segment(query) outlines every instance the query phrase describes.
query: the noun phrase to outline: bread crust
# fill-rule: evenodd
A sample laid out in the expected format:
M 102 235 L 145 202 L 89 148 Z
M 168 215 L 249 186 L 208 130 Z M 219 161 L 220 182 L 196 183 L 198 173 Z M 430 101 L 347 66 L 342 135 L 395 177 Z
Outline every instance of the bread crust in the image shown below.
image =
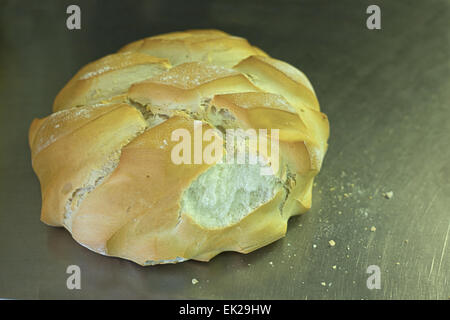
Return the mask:
M 265 52 L 258 48 L 250 45 L 246 39 L 240 37 L 232 36 L 224 32 L 216 30 L 188 30 L 183 32 L 174 32 L 155 36 L 143 39 L 129 44 L 120 49 L 119 52 L 141 52 L 153 56 L 168 59 L 172 65 L 177 65 L 188 62 L 204 62 L 229 68 L 233 66 L 241 60 L 253 55 L 268 56 Z
M 284 236 L 290 216 L 306 212 L 311 206 L 311 194 L 314 178 L 320 170 L 327 148 L 329 125 L 326 115 L 322 113 L 312 85 L 304 74 L 293 66 L 270 57 L 263 51 L 249 44 L 247 40 L 216 30 L 190 30 L 155 36 L 130 43 L 116 53 L 100 59 L 82 68 L 67 84 L 56 97 L 52 115 L 42 119 L 34 119 L 30 126 L 29 137 L 33 168 L 41 182 L 42 198 L 41 220 L 46 224 L 65 227 L 81 245 L 104 255 L 120 257 L 144 265 L 181 262 L 190 259 L 206 261 L 223 251 L 251 252 Z M 224 226 L 207 227 L 198 221 L 195 214 L 182 208 L 184 192 L 204 173 L 215 168 L 218 163 L 176 164 L 170 159 L 175 142 L 170 138 L 175 129 L 185 129 L 194 137 L 194 121 L 201 121 L 203 130 L 254 129 L 279 130 L 280 168 L 276 175 L 277 183 L 272 197 L 248 212 L 236 222 Z M 225 138 L 219 134 L 216 139 Z
M 166 59 L 161 59 L 137 52 L 124 52 L 109 55 L 90 63 L 77 72 L 75 76 L 70 80 L 58 94 L 54 100 L 53 109 L 54 112 L 65 109 L 80 106 L 99 103 L 105 100 L 108 100 L 124 94 L 132 83 L 139 82 L 152 75 L 160 73 L 170 68 L 170 65 Z M 141 75 L 136 75 L 136 69 L 144 67 L 148 68 L 148 73 Z M 115 79 L 126 79 L 126 81 L 120 83 Z

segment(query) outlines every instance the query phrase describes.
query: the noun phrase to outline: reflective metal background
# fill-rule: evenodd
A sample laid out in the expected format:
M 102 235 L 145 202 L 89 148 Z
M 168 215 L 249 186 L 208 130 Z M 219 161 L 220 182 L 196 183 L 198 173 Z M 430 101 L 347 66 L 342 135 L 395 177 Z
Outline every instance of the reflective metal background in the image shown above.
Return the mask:
M 365 27 L 366 8 L 373 1 L 204 1 L 2 1 L 0 8 L 0 298 L 209 298 L 340 299 L 409 299 L 416 298 L 447 299 L 450 295 L 450 212 L 450 157 L 449 1 L 376 1 L 382 8 L 382 31 L 370 31 Z M 221 254 L 209 263 L 192 262 L 144 268 L 127 261 L 97 255 L 80 246 L 62 229 L 48 227 L 39 221 L 41 200 L 38 181 L 31 169 L 27 133 L 31 119 L 50 114 L 53 97 L 80 67 L 136 39 L 165 32 L 203 27 L 216 28 L 245 37 L 274 57 L 287 61 L 303 70 L 315 86 L 323 111 L 329 116 L 331 127 L 330 147 L 314 190 L 312 210 L 305 215 L 291 219 L 287 237 L 249 255 L 230 253 Z M 66 7 L 73 3 L 80 4 L 82 12 L 82 31 L 68 31 L 65 26 Z M 66 290 L 66 267 L 72 264 L 80 265 L 82 272 L 82 290 Z M 381 267 L 381 290 L 371 290 L 366 288 L 366 269 L 370 264 Z M 385 199 L 381 193 L 393 191 L 393 199 Z M 333 248 L 328 245 L 329 239 L 337 242 Z M 191 283 L 192 277 L 200 280 L 196 286 Z

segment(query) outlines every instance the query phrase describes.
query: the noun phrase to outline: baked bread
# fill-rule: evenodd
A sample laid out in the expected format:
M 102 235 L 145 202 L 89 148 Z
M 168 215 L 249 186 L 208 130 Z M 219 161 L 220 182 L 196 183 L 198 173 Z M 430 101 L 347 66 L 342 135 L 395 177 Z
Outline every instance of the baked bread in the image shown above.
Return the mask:
M 319 172 L 327 147 L 329 128 L 327 117 L 321 112 L 312 86 L 304 74 L 289 64 L 272 58 L 243 39 L 215 30 L 190 30 L 151 37 L 131 43 L 115 53 L 88 64 L 77 73 L 58 94 L 53 105 L 54 114 L 42 119 L 35 119 L 30 126 L 29 137 L 33 168 L 40 181 L 42 193 L 41 220 L 48 225 L 65 227 L 80 244 L 98 253 L 128 259 L 142 265 L 180 262 L 189 259 L 206 261 L 223 251 L 250 252 L 285 236 L 288 218 L 306 211 L 311 207 L 311 191 L 315 175 Z M 212 160 L 177 164 L 172 155 L 180 140 L 174 139 L 174 131 L 188 133 L 194 147 L 196 130 L 212 133 L 209 140 L 227 144 Z M 267 132 L 270 155 L 262 153 L 261 145 L 249 150 L 243 163 L 222 161 L 228 156 L 248 147 L 251 139 L 246 135 L 243 143 L 228 147 L 228 142 L 236 136 L 226 134 L 228 129 Z M 204 141 L 197 151 L 204 155 L 209 145 Z M 261 174 L 263 168 L 272 168 L 271 174 Z M 270 149 L 276 142 L 279 149 Z

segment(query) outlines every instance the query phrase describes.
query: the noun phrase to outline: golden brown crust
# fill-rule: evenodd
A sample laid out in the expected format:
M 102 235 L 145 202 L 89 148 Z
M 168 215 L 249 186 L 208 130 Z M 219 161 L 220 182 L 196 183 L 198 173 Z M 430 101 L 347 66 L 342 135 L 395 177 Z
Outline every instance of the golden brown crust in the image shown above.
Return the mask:
M 189 109 L 193 111 L 198 111 L 203 98 L 226 92 L 241 92 L 260 91 L 245 76 L 233 70 L 213 65 L 196 62 L 190 62 L 174 67 L 165 73 L 133 85 L 129 90 L 128 95 L 130 99 L 143 105 L 149 105 L 153 108 L 158 108 L 167 111 L 175 109 Z
M 74 107 L 98 103 L 113 98 L 126 92 L 132 83 L 139 82 L 154 74 L 160 73 L 168 69 L 170 65 L 166 59 L 161 59 L 137 52 L 123 52 L 109 55 L 90 63 L 77 72 L 77 73 L 56 96 L 53 107 L 53 112 Z M 145 68 L 146 73 L 140 74 L 136 72 L 140 69 Z
M 320 110 L 314 90 L 306 76 L 291 65 L 272 58 L 243 39 L 217 30 L 191 30 L 155 36 L 131 43 L 117 53 L 98 60 L 82 68 L 56 96 L 53 114 L 43 119 L 35 119 L 30 126 L 29 137 L 33 167 L 40 180 L 42 192 L 42 221 L 50 225 L 64 226 L 80 244 L 102 254 L 121 257 L 143 265 L 180 262 L 189 259 L 207 261 L 224 250 L 248 253 L 285 235 L 289 217 L 307 211 L 311 206 L 311 193 L 314 177 L 319 172 L 326 151 L 329 132 L 328 118 Z M 205 172 L 215 168 L 217 164 L 176 164 L 171 161 L 171 151 L 176 143 L 171 138 L 171 133 L 178 129 L 185 129 L 193 135 L 194 120 L 200 120 L 204 130 L 211 128 L 222 130 L 231 128 L 256 129 L 279 130 L 280 169 L 276 176 L 278 183 L 271 198 L 231 224 L 211 228 L 198 222 L 193 212 L 182 208 L 181 200 L 186 190 Z
M 268 56 L 261 49 L 251 46 L 246 39 L 229 35 L 221 31 L 215 30 L 190 30 L 183 32 L 175 32 L 151 37 L 137 41 L 123 47 L 119 52 L 125 52 L 129 51 L 145 53 L 152 56 L 168 59 L 172 65 L 176 65 L 188 62 L 204 62 L 226 67 L 231 67 L 241 60 L 253 55 Z
M 297 69 L 286 63 L 269 57 L 259 56 L 250 56 L 237 64 L 234 68 L 239 71 L 250 76 L 255 85 L 266 91 L 279 94 L 286 98 L 293 106 L 299 109 L 303 107 L 315 110 L 319 110 L 319 105 L 313 89 L 307 78 Z
M 41 121 L 41 126 L 35 134 L 32 150 L 32 163 L 41 183 L 42 195 L 42 205 L 41 218 L 43 222 L 52 225 L 64 225 L 64 216 L 67 211 L 66 205 L 78 190 L 91 187 L 100 176 L 95 176 L 95 171 L 101 174 L 125 144 L 137 134 L 145 128 L 145 121 L 140 113 L 132 107 L 124 104 L 118 104 L 99 108 L 89 107 L 70 109 L 55 113 Z

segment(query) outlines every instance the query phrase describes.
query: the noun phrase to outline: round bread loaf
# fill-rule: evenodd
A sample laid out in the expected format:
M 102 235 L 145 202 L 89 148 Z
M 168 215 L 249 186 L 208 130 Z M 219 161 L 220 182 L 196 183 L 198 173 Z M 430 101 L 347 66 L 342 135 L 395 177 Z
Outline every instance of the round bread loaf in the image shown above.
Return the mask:
M 190 259 L 206 261 L 223 251 L 251 252 L 284 236 L 290 216 L 306 212 L 311 206 L 311 191 L 315 175 L 319 172 L 327 147 L 329 128 L 327 117 L 321 111 L 313 87 L 303 73 L 291 65 L 271 57 L 242 38 L 214 30 L 191 30 L 155 36 L 131 43 L 115 53 L 93 62 L 82 68 L 57 95 L 51 116 L 32 121 L 29 134 L 33 168 L 40 181 L 42 193 L 41 220 L 48 225 L 65 227 L 80 244 L 98 253 L 128 259 L 142 265 L 180 262 Z M 258 141 L 265 141 L 270 152 L 263 152 L 265 144 L 252 144 L 253 132 L 268 134 L 265 140 L 257 136 Z M 207 161 L 200 156 L 206 154 L 215 155 Z M 242 162 L 234 154 L 243 154 Z M 216 149 L 211 153 L 212 140 Z

